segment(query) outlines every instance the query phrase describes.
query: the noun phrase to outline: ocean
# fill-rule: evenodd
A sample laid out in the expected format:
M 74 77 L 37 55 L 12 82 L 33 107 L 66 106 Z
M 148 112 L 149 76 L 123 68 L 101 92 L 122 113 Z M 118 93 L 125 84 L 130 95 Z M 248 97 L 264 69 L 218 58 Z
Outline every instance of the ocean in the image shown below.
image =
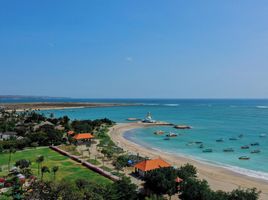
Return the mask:
M 237 99 L 219 99 L 215 100 L 207 99 L 107 99 L 64 99 L 58 101 L 97 102 L 136 103 L 142 104 L 135 106 L 96 108 L 85 108 L 41 111 L 47 115 L 53 112 L 57 117 L 67 115 L 72 119 L 93 119 L 106 117 L 117 122 L 127 122 L 126 119 L 130 117 L 139 118 L 144 118 L 147 112 L 151 112 L 152 116 L 156 120 L 171 122 L 177 124 L 186 124 L 193 128 L 189 130 L 177 130 L 172 127 L 160 127 L 142 128 L 129 131 L 124 135 L 127 139 L 140 144 L 166 152 L 172 153 L 177 155 L 189 157 L 200 161 L 230 169 L 239 173 L 254 177 L 268 180 L 268 100 L 262 99 L 253 99 L 249 100 Z M 157 130 L 176 133 L 180 135 L 169 140 L 164 140 L 165 135 L 158 135 L 152 134 Z M 210 153 L 205 153 L 199 148 L 199 144 L 193 142 L 203 142 L 204 149 L 210 148 L 214 151 Z M 251 160 L 239 160 L 239 156 L 248 156 Z M 234 152 L 222 152 L 226 148 L 233 148 Z M 252 150 L 259 150 L 262 152 L 255 154 L 251 153 Z M 245 145 L 249 145 L 250 149 L 240 149 Z M 252 143 L 259 143 L 259 146 L 251 146 Z M 223 142 L 215 142 L 222 137 Z M 267 137 L 260 137 L 261 134 L 267 134 Z M 230 140 L 230 138 L 237 138 L 237 140 Z M 242 133 L 244 137 L 239 137 Z

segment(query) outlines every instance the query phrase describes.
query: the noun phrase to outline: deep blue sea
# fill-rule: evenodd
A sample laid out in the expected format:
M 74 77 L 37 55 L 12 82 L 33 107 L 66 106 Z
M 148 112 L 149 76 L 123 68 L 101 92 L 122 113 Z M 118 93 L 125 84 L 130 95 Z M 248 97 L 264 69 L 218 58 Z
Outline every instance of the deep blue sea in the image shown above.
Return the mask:
M 128 117 L 143 118 L 150 111 L 154 119 L 158 120 L 171 122 L 177 124 L 186 124 L 194 127 L 190 130 L 177 130 L 171 127 L 161 127 L 145 128 L 133 130 L 126 133 L 125 137 L 137 143 L 145 145 L 149 147 L 172 153 L 189 157 L 228 168 L 241 173 L 268 180 L 268 100 L 245 100 L 239 99 L 235 100 L 223 99 L 225 100 L 193 99 L 115 99 L 58 99 L 58 101 L 97 102 L 113 102 L 136 103 L 141 103 L 142 105 L 136 106 L 118 107 L 73 109 L 41 111 L 46 114 L 53 112 L 57 116 L 67 115 L 72 119 L 93 119 L 106 117 L 118 122 L 125 122 Z M 168 140 L 164 140 L 165 135 L 156 135 L 152 133 L 157 130 L 161 130 L 180 134 L 179 136 Z M 205 149 L 208 148 L 214 149 L 212 153 L 203 153 L 199 146 L 191 143 L 196 141 L 203 142 Z M 248 150 L 239 148 L 244 145 L 249 145 L 256 142 L 260 143 L 260 146 L 251 146 Z M 251 160 L 238 160 L 239 156 L 248 156 Z M 235 152 L 222 152 L 226 148 L 233 148 Z M 251 154 L 251 150 L 261 150 L 260 154 Z M 260 137 L 260 134 L 267 134 L 267 137 Z M 225 140 L 222 142 L 215 142 L 221 138 Z M 236 140 L 228 140 L 232 137 L 239 138 Z M 241 134 L 243 134 L 242 138 L 237 137 Z

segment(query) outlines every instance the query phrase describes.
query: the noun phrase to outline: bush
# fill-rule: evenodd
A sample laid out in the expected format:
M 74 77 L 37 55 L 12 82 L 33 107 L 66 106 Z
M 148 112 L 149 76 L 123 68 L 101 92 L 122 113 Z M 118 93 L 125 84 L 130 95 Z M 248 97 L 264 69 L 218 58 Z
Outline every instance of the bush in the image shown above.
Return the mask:
M 169 168 L 161 168 L 148 172 L 145 176 L 145 183 L 144 185 L 145 189 L 149 189 L 152 192 L 156 194 L 161 195 L 167 194 L 170 196 L 176 193 L 177 191 L 177 184 L 175 181 L 177 177 L 177 173 L 175 169 L 171 167 L 167 167 Z

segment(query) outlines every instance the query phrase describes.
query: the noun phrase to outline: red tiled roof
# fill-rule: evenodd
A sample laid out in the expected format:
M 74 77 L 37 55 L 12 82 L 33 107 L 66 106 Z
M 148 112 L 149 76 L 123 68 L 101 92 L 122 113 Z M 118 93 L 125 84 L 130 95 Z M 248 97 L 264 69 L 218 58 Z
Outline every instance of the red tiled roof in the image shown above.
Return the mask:
M 92 134 L 88 133 L 81 133 L 76 135 L 73 137 L 73 138 L 77 140 L 90 139 L 94 138 L 94 136 Z
M 158 159 L 146 160 L 136 164 L 134 167 L 141 170 L 142 171 L 148 171 L 164 167 L 170 167 L 171 165 L 165 161 L 159 158 Z
M 175 179 L 175 182 L 179 183 L 183 181 L 184 180 L 178 177 Z
M 67 134 L 69 135 L 73 135 L 74 133 L 74 131 L 68 131 Z

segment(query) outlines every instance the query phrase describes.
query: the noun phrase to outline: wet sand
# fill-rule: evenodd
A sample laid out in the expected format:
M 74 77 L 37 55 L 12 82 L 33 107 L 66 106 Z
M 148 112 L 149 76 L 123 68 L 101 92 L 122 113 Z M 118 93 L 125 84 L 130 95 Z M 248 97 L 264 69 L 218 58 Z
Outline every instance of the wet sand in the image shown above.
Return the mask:
M 176 155 L 163 152 L 153 149 L 145 147 L 128 140 L 122 136 L 127 131 L 138 128 L 143 128 L 151 126 L 157 126 L 154 124 L 132 123 L 122 123 L 116 125 L 110 129 L 109 134 L 114 142 L 125 150 L 134 154 L 138 153 L 142 156 L 147 156 L 151 158 L 160 157 L 164 159 L 173 165 L 180 166 L 184 164 L 189 163 L 195 166 L 198 170 L 198 176 L 199 178 L 207 180 L 212 189 L 217 190 L 230 191 L 239 187 L 244 188 L 252 188 L 254 187 L 262 191 L 260 198 L 262 200 L 268 200 L 268 182 L 264 180 L 254 178 L 234 172 L 230 170 L 201 162 L 185 157 L 178 156 Z

